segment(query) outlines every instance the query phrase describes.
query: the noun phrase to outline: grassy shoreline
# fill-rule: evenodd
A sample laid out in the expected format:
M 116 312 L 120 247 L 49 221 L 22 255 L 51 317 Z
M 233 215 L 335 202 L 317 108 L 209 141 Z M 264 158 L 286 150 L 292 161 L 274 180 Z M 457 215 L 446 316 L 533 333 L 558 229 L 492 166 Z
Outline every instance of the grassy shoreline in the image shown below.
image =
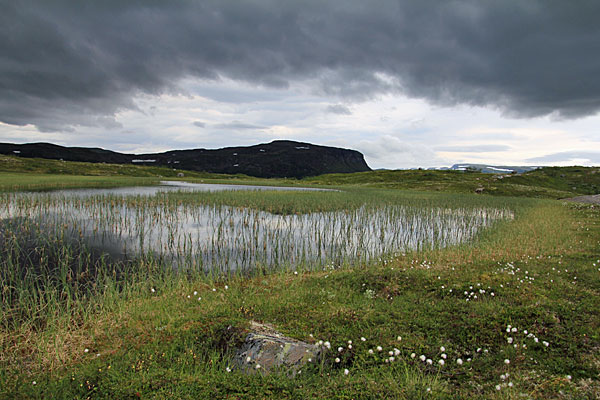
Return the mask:
M 598 207 L 545 200 L 520 200 L 497 197 L 492 202 L 519 202 L 514 221 L 501 223 L 481 234 L 474 242 L 443 249 L 414 252 L 356 267 L 309 272 L 276 272 L 249 278 L 232 276 L 229 280 L 172 275 L 149 261 L 124 287 L 107 289 L 97 298 L 86 301 L 83 308 L 68 314 L 57 311 L 43 328 L 28 324 L 0 331 L 0 398 L 356 398 L 597 398 L 600 392 L 599 376 L 600 320 L 600 214 Z M 334 350 L 327 353 L 324 362 L 304 368 L 302 374 L 292 379 L 284 373 L 267 376 L 227 372 L 234 346 L 244 335 L 251 320 L 270 323 L 284 334 L 310 342 L 329 340 Z M 304 200 L 271 193 L 272 200 L 253 199 L 254 195 L 222 200 L 240 207 L 273 207 L 281 212 L 318 210 L 319 204 L 310 193 Z M 420 201 L 440 202 L 443 198 L 436 194 L 404 193 Z M 328 194 L 327 208 L 347 207 L 337 194 Z M 463 201 L 481 201 L 481 197 L 464 195 Z M 387 351 L 399 350 L 391 363 Z M 429 364 L 418 359 L 422 354 L 433 363 Z M 353 340 L 353 349 L 348 349 L 347 340 Z M 178 201 L 192 201 L 183 194 Z M 386 201 L 384 192 L 376 196 Z

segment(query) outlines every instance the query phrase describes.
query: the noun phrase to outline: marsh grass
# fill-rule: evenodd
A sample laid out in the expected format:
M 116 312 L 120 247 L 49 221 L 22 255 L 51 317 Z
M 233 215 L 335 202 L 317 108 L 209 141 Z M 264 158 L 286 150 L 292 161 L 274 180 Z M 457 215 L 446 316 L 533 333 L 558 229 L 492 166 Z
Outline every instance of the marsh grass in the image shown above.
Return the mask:
M 5 325 L 0 333 L 0 393 L 8 397 L 51 398 L 134 398 L 138 397 L 207 398 L 515 398 L 561 398 L 559 391 L 573 398 L 593 398 L 598 395 L 599 297 L 599 263 L 600 217 L 597 208 L 569 206 L 556 202 L 432 194 L 358 191 L 354 194 L 223 193 L 217 196 L 181 194 L 149 199 L 174 208 L 208 203 L 217 206 L 250 207 L 285 215 L 358 209 L 366 200 L 378 205 L 402 201 L 423 206 L 440 206 L 457 210 L 467 206 L 508 207 L 515 213 L 513 221 L 501 221 L 466 244 L 407 252 L 346 268 L 293 272 L 282 269 L 248 276 L 233 275 L 226 278 L 212 275 L 178 274 L 163 268 L 159 259 L 137 260 L 129 274 L 116 279 L 107 274 L 104 290 L 77 299 L 77 312 L 67 312 L 57 295 L 47 296 L 53 304 L 39 309 L 41 303 L 30 303 L 48 320 L 43 327 L 28 323 Z M 307 341 L 329 340 L 334 350 L 343 345 L 340 364 L 333 361 L 338 352 L 328 352 L 323 362 L 308 366 L 294 379 L 283 373 L 267 376 L 226 372 L 233 350 L 252 320 L 271 323 L 287 335 Z M 522 346 L 517 349 L 507 342 L 507 324 L 519 328 L 510 336 Z M 394 362 L 385 362 L 388 351 L 395 348 L 400 352 Z M 419 360 L 421 354 L 433 360 L 432 366 Z M 442 353 L 448 356 L 445 366 L 438 365 Z M 523 333 L 525 329 L 536 336 L 538 343 Z M 367 352 L 381 345 L 382 352 Z M 348 349 L 347 340 L 353 340 L 353 349 Z M 142 199 L 123 200 L 140 204 Z M 508 373 L 509 381 L 499 378 Z

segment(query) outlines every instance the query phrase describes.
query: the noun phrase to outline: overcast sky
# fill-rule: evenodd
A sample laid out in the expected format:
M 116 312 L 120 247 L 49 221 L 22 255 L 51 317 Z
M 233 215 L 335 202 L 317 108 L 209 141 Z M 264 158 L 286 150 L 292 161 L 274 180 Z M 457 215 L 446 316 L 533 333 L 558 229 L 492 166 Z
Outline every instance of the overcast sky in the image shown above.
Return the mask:
M 288 139 L 361 150 L 372 168 L 430 167 L 465 162 L 511 165 L 600 165 L 600 1 L 530 0 L 417 1 L 407 0 L 232 0 L 172 1 L 0 0 L 0 141 L 21 143 L 42 141 L 71 146 L 91 146 L 126 152 L 148 152 L 190 148 L 215 148 Z

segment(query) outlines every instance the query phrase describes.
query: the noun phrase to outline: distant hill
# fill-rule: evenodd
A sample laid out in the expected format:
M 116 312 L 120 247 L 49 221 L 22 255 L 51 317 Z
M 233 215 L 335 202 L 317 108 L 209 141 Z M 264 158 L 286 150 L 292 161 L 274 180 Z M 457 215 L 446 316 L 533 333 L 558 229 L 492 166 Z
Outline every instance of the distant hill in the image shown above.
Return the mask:
M 536 166 L 492 166 L 488 164 L 472 164 L 464 163 L 462 164 L 455 164 L 447 169 L 454 170 L 472 170 L 485 173 L 496 173 L 500 174 L 515 173 L 522 173 L 532 171 L 536 169 L 541 168 Z
M 341 173 L 362 172 L 371 170 L 366 163 L 362 154 L 358 151 L 285 140 L 277 140 L 270 143 L 244 147 L 230 147 L 219 149 L 203 149 L 175 150 L 162 153 L 134 154 L 119 153 L 99 148 L 73 147 L 65 147 L 47 143 L 16 144 L 0 143 L 0 154 L 31 158 L 40 158 L 98 163 L 105 163 L 164 166 L 176 169 L 229 174 L 244 174 L 261 178 L 287 177 L 300 178 L 330 173 Z

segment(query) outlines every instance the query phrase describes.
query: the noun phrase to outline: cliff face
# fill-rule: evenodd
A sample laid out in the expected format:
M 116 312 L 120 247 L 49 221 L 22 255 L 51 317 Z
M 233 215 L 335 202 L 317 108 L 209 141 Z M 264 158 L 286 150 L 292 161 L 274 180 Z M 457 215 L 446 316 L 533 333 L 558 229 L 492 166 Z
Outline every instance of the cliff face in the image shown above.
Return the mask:
M 178 169 L 233 174 L 240 173 L 258 177 L 290 177 L 299 178 L 330 173 L 344 173 L 370 171 L 361 153 L 357 151 L 284 140 L 278 140 L 270 143 L 246 147 L 231 147 L 213 150 L 204 149 L 176 150 L 163 153 L 155 153 L 136 155 L 119 153 L 97 148 L 64 147 L 46 143 L 36 143 L 23 145 L 0 143 L 0 154 L 53 159 L 62 159 L 66 161 L 75 161 L 164 166 Z

